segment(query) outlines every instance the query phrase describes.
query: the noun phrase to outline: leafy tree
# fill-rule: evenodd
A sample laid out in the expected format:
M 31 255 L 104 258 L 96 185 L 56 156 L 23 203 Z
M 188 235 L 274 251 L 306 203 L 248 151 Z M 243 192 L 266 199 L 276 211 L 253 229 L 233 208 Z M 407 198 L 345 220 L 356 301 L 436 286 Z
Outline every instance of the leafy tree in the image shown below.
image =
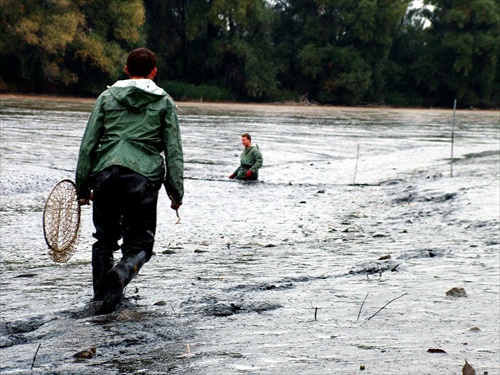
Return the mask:
M 264 0 L 212 0 L 208 16 L 209 23 L 216 32 L 216 36 L 208 41 L 208 49 L 206 65 L 213 77 L 220 79 L 224 85 L 230 86 L 240 97 L 256 99 L 266 98 L 273 95 L 279 84 L 276 78 L 277 71 L 273 63 L 272 54 L 272 48 L 270 34 L 272 15 L 270 9 Z
M 147 44 L 161 56 L 160 79 L 180 80 L 197 84 L 206 82 L 230 88 L 242 98 L 261 98 L 271 94 L 278 84 L 275 78 L 275 69 L 272 63 L 269 33 L 271 14 L 264 0 L 146 0 L 149 39 Z
M 48 82 L 59 82 L 66 85 L 76 82 L 78 78 L 75 73 L 67 69 L 64 63 L 69 46 L 79 34 L 84 22 L 84 17 L 78 10 L 77 5 L 64 0 L 46 1 L 27 0 L 23 1 L 15 0 L 3 0 L 0 4 L 0 11 L 4 16 L 0 24 L 1 29 L 0 38 L 0 53 L 4 56 L 8 56 L 17 63 L 9 66 L 19 66 L 19 73 L 22 78 L 41 81 L 41 77 Z
M 430 26 L 424 29 L 424 39 L 426 47 L 415 65 L 419 82 L 426 86 L 430 94 L 434 96 L 435 105 L 448 106 L 456 98 L 461 106 L 491 106 L 499 103 L 498 91 L 498 58 L 500 43 L 499 33 L 500 19 L 500 6 L 497 0 L 476 0 L 472 1 L 450 0 L 426 0 L 425 4 L 433 7 L 433 9 L 424 9 L 421 14 L 429 20 Z
M 200 83 L 204 78 L 204 69 L 200 64 L 206 57 L 207 25 L 207 15 L 210 3 L 205 0 L 144 0 L 147 18 L 148 45 L 159 57 L 159 77 L 163 80 L 181 80 L 185 82 Z
M 349 0 L 292 0 L 279 2 L 276 8 L 287 14 L 288 19 L 280 18 L 282 24 L 278 24 L 280 34 L 286 32 L 285 27 L 293 34 L 287 35 L 286 40 L 297 39 L 294 47 L 297 58 L 294 68 L 309 81 L 304 80 L 297 83 L 314 98 L 323 102 L 355 104 L 367 100 L 381 101 L 385 82 L 384 68 L 396 30 L 404 15 L 409 0 L 362 0 L 354 2 Z
M 78 84 L 83 88 L 98 82 L 102 78 L 112 79 L 117 77 L 122 68 L 124 56 L 129 49 L 142 43 L 143 39 L 141 27 L 144 21 L 144 9 L 141 0 L 132 0 L 125 2 L 118 0 L 1 0 L 0 11 L 5 16 L 0 23 L 0 48 L 2 59 L 13 72 L 32 82 L 34 87 L 45 91 L 48 83 L 55 87 L 61 84 L 65 86 L 76 83 L 84 76 L 88 81 Z
M 423 55 L 426 48 L 426 43 L 424 37 L 424 31 L 426 20 L 421 15 L 421 10 L 413 8 L 408 11 L 402 24 L 395 37 L 385 69 L 387 78 L 386 93 L 386 102 L 391 105 L 402 106 L 424 106 L 427 95 L 427 90 L 423 84 L 419 84 L 420 80 L 418 76 L 420 74 L 415 67 L 416 61 Z

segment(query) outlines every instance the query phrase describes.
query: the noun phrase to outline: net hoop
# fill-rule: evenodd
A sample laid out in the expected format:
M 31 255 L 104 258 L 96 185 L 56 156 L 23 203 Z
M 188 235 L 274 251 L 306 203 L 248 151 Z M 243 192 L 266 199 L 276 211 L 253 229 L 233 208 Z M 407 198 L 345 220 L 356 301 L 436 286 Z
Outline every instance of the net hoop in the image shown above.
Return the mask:
M 76 250 L 80 232 L 80 217 L 81 211 L 77 196 L 76 186 L 70 179 L 65 179 L 56 184 L 49 195 L 46 201 L 43 213 L 43 223 L 44 237 L 49 249 L 49 256 L 56 262 L 67 262 L 72 256 Z

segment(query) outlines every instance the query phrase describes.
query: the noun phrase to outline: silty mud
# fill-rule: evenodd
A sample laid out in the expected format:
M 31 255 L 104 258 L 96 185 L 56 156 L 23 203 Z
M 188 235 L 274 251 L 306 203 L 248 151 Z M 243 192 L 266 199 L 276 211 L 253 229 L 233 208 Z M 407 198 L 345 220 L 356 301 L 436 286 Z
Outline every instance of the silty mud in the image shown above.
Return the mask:
M 83 208 L 83 228 L 78 251 L 68 263 L 58 265 L 50 260 L 43 237 L 41 217 L 45 199 L 57 180 L 73 178 L 79 143 L 93 102 L 89 101 L 2 97 L 0 158 L 1 166 L 1 280 L 0 373 L 105 374 L 280 374 L 345 374 L 459 373 L 466 360 L 480 373 L 499 374 L 499 112 L 457 111 L 452 178 L 450 166 L 452 111 L 194 104 L 178 103 L 186 163 L 186 193 L 179 223 L 163 190 L 160 201 L 155 255 L 126 290 L 126 300 L 116 313 L 97 317 L 93 314 L 90 257 L 92 238 L 91 206 Z M 227 179 L 238 164 L 241 151 L 240 134 L 249 131 L 265 157 L 259 183 L 243 183 Z M 446 292 L 454 287 L 464 288 L 467 297 L 447 297 Z M 91 359 L 74 354 L 96 348 Z M 427 349 L 443 349 L 443 354 L 430 353 Z

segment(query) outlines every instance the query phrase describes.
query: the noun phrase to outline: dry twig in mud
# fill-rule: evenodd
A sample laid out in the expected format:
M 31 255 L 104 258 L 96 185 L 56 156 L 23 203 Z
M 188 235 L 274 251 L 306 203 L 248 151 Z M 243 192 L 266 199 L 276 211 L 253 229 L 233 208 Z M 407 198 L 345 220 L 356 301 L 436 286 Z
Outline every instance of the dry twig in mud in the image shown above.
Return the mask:
M 315 322 L 317 319 L 317 313 L 319 308 L 317 307 L 312 307 L 315 309 L 314 318 Z
M 386 304 L 381 308 L 374 314 L 371 316 L 366 319 L 369 320 L 375 316 L 382 310 L 391 303 L 396 300 L 408 294 L 406 291 L 405 293 L 400 296 L 393 299 Z
M 177 218 L 178 219 L 174 225 L 175 225 L 179 224 L 181 219 L 180 218 L 178 211 L 178 209 L 175 209 Z M 176 201 L 174 200 L 172 195 L 169 195 L 169 197 L 174 204 L 176 204 Z
M 37 355 L 38 352 L 41 346 L 41 343 L 40 343 L 36 351 L 32 362 L 31 369 L 32 371 L 33 369 Z
M 368 292 L 364 299 L 362 303 L 358 314 L 357 321 L 359 321 L 359 319 L 362 309 L 367 298 L 369 294 Z

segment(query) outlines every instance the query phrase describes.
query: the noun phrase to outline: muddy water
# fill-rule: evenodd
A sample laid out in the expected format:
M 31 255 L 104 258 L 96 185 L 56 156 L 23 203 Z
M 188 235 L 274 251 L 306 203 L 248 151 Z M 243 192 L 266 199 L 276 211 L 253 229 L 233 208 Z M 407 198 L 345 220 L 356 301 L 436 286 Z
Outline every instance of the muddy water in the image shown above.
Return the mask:
M 91 207 L 82 210 L 83 229 L 78 251 L 68 263 L 58 265 L 50 260 L 43 238 L 41 222 L 44 201 L 53 185 L 62 178 L 73 178 L 79 143 L 92 102 L 5 97 L 1 99 L 1 166 L 0 215 L 1 287 L 0 373 L 87 374 L 458 374 L 466 360 L 480 373 L 499 374 L 500 333 L 499 188 L 499 112 L 457 111 L 451 164 L 452 111 L 323 108 L 310 107 L 213 105 L 178 103 L 186 160 L 185 198 L 179 225 L 165 195 L 161 193 L 155 255 L 126 290 L 126 300 L 114 314 L 96 317 L 93 313 L 90 271 Z M 259 183 L 244 183 L 227 180 L 239 162 L 241 132 L 250 132 L 265 157 Z M 467 297 L 447 297 L 446 292 L 454 287 L 465 289 Z M 75 353 L 93 348 L 97 351 L 91 359 L 74 358 Z M 445 353 L 428 353 L 428 349 L 442 349 Z

